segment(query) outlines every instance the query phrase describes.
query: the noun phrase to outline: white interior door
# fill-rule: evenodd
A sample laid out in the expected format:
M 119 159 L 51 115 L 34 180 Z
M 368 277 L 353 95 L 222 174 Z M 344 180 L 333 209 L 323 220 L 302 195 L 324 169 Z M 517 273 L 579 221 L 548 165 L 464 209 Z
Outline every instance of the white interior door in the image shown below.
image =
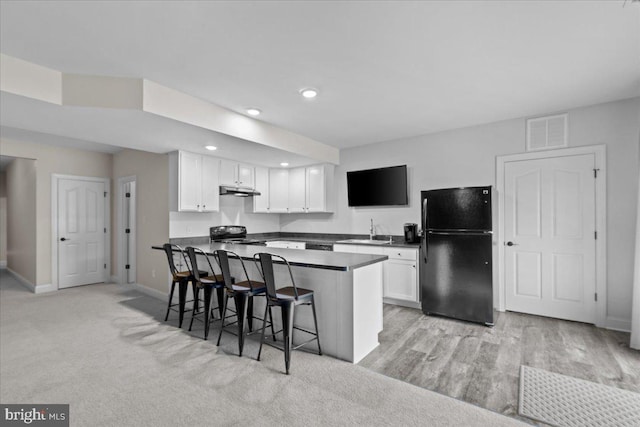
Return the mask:
M 591 154 L 579 155 L 509 162 L 505 163 L 505 267 L 506 310 L 591 323 L 595 322 L 596 275 L 595 244 L 595 156 Z
M 104 282 L 105 272 L 105 183 L 101 182 L 70 179 L 59 179 L 58 187 L 58 287 L 63 288 L 94 283 Z

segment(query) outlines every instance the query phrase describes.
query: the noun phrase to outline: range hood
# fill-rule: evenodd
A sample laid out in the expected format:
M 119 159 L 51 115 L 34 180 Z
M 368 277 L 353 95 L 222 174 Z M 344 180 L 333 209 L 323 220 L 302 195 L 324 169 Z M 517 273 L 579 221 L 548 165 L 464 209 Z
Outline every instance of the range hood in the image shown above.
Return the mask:
M 257 196 L 261 195 L 261 193 L 252 189 L 239 187 L 227 186 L 220 186 L 220 195 L 230 195 L 240 197 L 244 197 Z

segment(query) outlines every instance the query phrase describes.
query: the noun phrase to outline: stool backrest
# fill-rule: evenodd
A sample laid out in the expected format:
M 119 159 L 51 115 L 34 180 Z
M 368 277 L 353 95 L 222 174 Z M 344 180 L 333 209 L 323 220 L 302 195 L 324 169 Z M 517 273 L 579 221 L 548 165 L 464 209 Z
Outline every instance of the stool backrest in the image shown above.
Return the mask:
M 197 282 L 201 282 L 200 270 L 198 267 L 197 255 L 202 255 L 207 261 L 211 274 L 215 276 L 215 271 L 206 252 L 199 248 L 187 247 L 186 251 L 190 260 L 190 272 L 193 276 Z
M 169 243 L 164 243 L 163 248 L 167 257 L 170 270 L 171 273 L 175 278 L 179 272 L 175 265 L 174 258 L 174 251 L 179 252 L 183 258 L 188 268 L 190 264 L 187 262 L 187 258 L 185 252 L 181 246 Z
M 225 287 L 232 291 L 233 289 L 233 279 L 230 271 L 229 258 L 229 254 L 238 259 L 243 269 L 246 280 L 249 285 L 251 290 L 255 289 L 254 288 L 254 284 L 250 278 L 247 271 L 245 264 L 242 259 L 236 252 L 219 249 L 214 252 L 215 258 L 222 272 L 224 280 Z
M 297 301 L 298 297 L 298 293 L 293 276 L 290 264 L 283 256 L 263 252 L 254 254 L 254 262 L 259 261 L 261 268 L 259 268 L 267 288 L 267 294 L 269 298 L 277 299 L 277 291 L 275 278 L 273 264 L 273 258 L 279 258 L 283 263 L 287 265 L 291 281 L 292 286 L 294 290 L 294 296 Z
M 187 253 L 190 261 L 190 265 L 189 270 L 191 274 L 197 282 L 201 281 L 200 271 L 198 267 L 197 259 L 196 254 L 196 249 L 192 247 L 187 247 L 186 250 Z

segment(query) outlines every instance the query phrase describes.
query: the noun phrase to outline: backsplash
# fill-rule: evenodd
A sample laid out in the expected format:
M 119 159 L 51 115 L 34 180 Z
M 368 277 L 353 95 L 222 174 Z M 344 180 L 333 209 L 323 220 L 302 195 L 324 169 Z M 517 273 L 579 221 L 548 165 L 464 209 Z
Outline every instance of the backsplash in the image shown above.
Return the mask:
M 175 238 L 201 236 L 209 236 L 209 227 L 216 225 L 242 225 L 246 226 L 249 233 L 263 233 L 276 232 L 280 231 L 280 215 L 268 214 L 256 214 L 252 213 L 251 198 L 244 198 L 229 196 L 222 196 L 220 199 L 220 211 L 209 213 L 185 212 L 170 212 L 169 218 L 170 222 L 169 238 Z

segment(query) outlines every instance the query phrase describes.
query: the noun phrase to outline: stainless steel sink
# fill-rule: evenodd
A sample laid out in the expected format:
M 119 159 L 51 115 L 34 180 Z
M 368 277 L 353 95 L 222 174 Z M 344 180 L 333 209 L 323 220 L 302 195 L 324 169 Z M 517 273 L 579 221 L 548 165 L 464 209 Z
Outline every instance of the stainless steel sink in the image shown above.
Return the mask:
M 387 240 L 382 240 L 360 239 L 349 239 L 347 240 L 338 241 L 335 243 L 346 243 L 357 244 L 376 245 L 389 245 L 391 242 Z

